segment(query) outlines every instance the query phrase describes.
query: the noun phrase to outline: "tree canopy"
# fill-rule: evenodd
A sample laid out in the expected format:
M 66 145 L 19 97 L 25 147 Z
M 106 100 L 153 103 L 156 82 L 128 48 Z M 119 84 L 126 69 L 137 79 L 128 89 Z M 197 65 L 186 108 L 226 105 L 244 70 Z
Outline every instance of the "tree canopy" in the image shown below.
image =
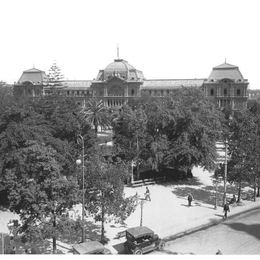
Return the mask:
M 115 149 L 118 153 L 122 152 L 128 160 L 141 160 L 143 165 L 148 165 L 153 169 L 158 171 L 160 167 L 167 167 L 181 169 L 188 171 L 194 166 L 200 165 L 206 169 L 214 169 L 217 154 L 215 145 L 222 131 L 223 114 L 215 108 L 215 105 L 205 98 L 201 90 L 193 88 L 182 88 L 175 91 L 173 95 L 167 98 L 159 99 L 143 99 L 148 101 L 133 107 L 124 106 L 117 118 L 113 120 L 114 138 Z

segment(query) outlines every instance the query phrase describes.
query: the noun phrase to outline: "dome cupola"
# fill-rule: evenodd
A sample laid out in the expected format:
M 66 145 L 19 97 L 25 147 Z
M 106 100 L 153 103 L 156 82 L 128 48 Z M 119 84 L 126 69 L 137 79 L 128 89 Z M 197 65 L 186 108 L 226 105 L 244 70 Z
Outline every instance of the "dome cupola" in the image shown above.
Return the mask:
M 137 70 L 125 60 L 121 59 L 115 59 L 114 62 L 110 63 L 105 69 L 100 71 L 97 77 L 98 82 L 99 81 L 106 81 L 116 77 L 126 81 L 138 81 L 144 79 L 143 74 L 141 71 Z

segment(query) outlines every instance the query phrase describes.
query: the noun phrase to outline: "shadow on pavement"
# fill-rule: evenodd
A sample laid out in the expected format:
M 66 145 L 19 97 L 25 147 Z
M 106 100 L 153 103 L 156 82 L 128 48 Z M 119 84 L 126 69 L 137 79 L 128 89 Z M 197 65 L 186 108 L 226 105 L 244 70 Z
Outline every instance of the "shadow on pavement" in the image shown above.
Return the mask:
M 260 224 L 251 224 L 247 225 L 242 223 L 226 223 L 224 224 L 235 230 L 244 232 L 260 240 Z
M 185 200 L 190 192 L 192 194 L 194 199 L 193 204 L 195 204 L 197 206 L 203 206 L 201 207 L 205 206 L 200 204 L 201 203 L 211 204 L 214 205 L 215 203 L 215 194 L 209 190 L 208 185 L 205 189 L 205 187 L 201 187 L 200 189 L 189 187 L 177 187 L 171 192 L 174 194 L 178 197 L 181 198 L 185 198 Z M 212 205 L 212 209 L 214 208 Z
M 77 229 L 77 231 L 68 227 L 66 231 L 62 235 L 62 237 L 58 237 L 58 241 L 59 240 L 65 243 L 72 244 L 78 243 L 81 242 L 82 231 L 81 228 Z M 98 225 L 90 221 L 85 221 L 85 229 L 86 239 L 99 241 L 101 236 L 101 229 L 100 225 Z
M 180 185 L 197 186 L 202 185 L 202 184 L 199 180 L 199 178 L 195 177 L 192 178 L 180 180 L 173 180 L 169 178 L 168 180 L 167 178 L 167 182 L 158 183 L 158 185 L 165 186 L 165 187 L 175 185 Z

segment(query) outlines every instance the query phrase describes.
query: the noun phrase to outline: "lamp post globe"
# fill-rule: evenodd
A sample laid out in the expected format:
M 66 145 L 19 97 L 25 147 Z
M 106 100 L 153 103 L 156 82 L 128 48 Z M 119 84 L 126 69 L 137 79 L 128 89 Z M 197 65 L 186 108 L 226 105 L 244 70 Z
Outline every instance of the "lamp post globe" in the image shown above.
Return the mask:
M 81 159 L 77 159 L 76 162 L 77 165 L 81 165 L 82 162 Z

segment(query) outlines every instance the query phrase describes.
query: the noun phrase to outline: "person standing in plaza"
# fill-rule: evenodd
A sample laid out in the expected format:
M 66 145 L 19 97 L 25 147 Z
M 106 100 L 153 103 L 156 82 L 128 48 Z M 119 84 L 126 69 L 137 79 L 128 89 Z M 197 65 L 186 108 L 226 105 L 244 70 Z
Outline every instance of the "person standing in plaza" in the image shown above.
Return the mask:
M 223 218 L 226 219 L 227 217 L 227 212 L 230 212 L 230 209 L 228 203 L 225 203 L 223 208 L 224 214 Z
M 191 202 L 193 201 L 193 197 L 191 193 L 189 193 L 188 196 L 188 206 L 191 206 Z
M 145 200 L 147 200 L 151 201 L 150 192 L 148 187 L 146 187 L 146 191 L 144 195 L 145 195 Z

